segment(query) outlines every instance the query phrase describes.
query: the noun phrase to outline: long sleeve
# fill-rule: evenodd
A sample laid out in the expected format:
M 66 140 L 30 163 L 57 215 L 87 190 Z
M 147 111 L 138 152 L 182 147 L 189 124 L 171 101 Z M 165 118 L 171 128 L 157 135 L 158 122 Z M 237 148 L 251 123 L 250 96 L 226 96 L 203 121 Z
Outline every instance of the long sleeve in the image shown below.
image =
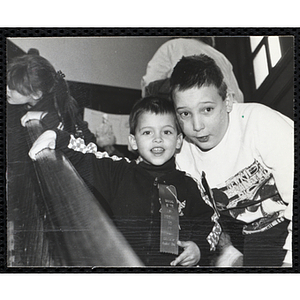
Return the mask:
M 282 199 L 288 205 L 292 203 L 293 197 L 294 162 L 294 128 L 292 120 L 272 110 L 267 107 L 263 107 L 263 109 L 258 109 L 254 111 L 256 118 L 250 123 L 253 130 L 253 135 L 255 135 L 255 142 L 254 144 L 255 150 L 263 163 L 270 171 L 273 175 L 276 183 L 277 188 Z M 292 215 L 291 206 L 289 206 L 284 212 L 284 217 L 290 220 Z
M 80 175 L 94 194 L 100 194 L 109 202 L 114 196 L 116 190 L 115 187 L 119 184 L 123 177 L 128 163 L 124 163 L 126 159 L 119 158 L 115 156 L 110 158 L 106 152 L 97 152 L 97 148 L 95 144 L 91 143 L 85 146 L 84 140 L 80 138 L 75 139 L 73 135 L 70 137 L 68 133 L 60 130 L 56 130 L 57 134 L 57 140 L 56 149 L 61 150 L 67 157 Z
M 293 122 L 289 119 L 281 115 L 276 114 L 276 115 L 268 117 L 266 113 L 265 113 L 259 117 L 264 118 L 264 130 L 262 130 L 259 141 L 257 145 L 259 153 L 263 158 L 264 163 L 269 166 L 274 177 L 278 191 L 283 200 L 287 205 L 286 209 L 283 212 L 283 216 L 290 221 L 290 225 L 288 227 L 288 234 L 284 248 L 287 252 L 284 262 L 288 264 L 292 264 L 292 242 L 292 220 L 293 198 L 294 167 L 294 131 Z M 264 210 L 268 209 L 272 210 L 272 208 L 265 205 Z

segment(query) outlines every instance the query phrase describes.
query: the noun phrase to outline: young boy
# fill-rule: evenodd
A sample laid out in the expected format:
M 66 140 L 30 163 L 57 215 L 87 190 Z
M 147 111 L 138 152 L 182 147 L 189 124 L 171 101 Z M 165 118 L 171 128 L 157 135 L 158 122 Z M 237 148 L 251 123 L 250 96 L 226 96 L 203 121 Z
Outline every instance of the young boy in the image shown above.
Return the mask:
M 146 266 L 159 266 L 180 265 L 184 266 L 209 265 L 209 255 L 216 245 L 220 234 L 220 227 L 217 221 L 218 216 L 213 210 L 209 191 L 205 192 L 201 184 L 197 183 L 183 172 L 176 170 L 174 154 L 182 145 L 182 134 L 177 124 L 176 117 L 172 102 L 154 97 L 150 97 L 139 100 L 134 106 L 130 115 L 130 131 L 129 142 L 132 148 L 138 151 L 140 156 L 136 162 L 114 156 L 110 157 L 105 153 L 100 152 L 83 154 L 79 152 L 92 152 L 93 144 L 85 146 L 80 139 L 75 140 L 66 133 L 58 130 L 45 132 L 34 144 L 29 154 L 31 158 L 35 160 L 35 154 L 45 148 L 54 148 L 62 150 L 70 160 L 91 189 L 101 193 L 109 204 L 111 215 L 117 227 Z M 178 246 L 184 250 L 177 256 Z
M 171 78 L 171 87 L 173 100 L 180 125 L 185 137 L 180 153 L 176 155 L 177 166 L 199 180 L 203 171 L 207 174 L 207 180 L 211 187 L 221 189 L 214 191 L 216 197 L 223 192 L 223 197 L 216 198 L 218 208 L 221 213 L 230 217 L 231 223 L 236 224 L 235 219 L 243 224 L 244 245 L 243 243 L 244 266 L 291 266 L 291 232 L 294 158 L 293 147 L 294 134 L 292 121 L 278 112 L 258 103 L 233 103 L 232 99 L 228 93 L 222 72 L 213 60 L 206 55 L 183 57 L 174 68 Z

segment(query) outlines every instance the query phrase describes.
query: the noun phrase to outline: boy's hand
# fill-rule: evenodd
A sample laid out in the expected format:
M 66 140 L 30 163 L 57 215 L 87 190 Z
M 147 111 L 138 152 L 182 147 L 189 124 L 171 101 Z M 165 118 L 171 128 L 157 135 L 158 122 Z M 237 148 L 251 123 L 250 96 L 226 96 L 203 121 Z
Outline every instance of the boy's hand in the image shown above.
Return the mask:
M 35 141 L 29 152 L 29 155 L 32 160 L 36 160 L 36 154 L 37 154 L 44 149 L 55 149 L 56 143 L 56 132 L 51 130 L 47 130 Z
M 47 112 L 39 111 L 28 111 L 21 119 L 21 123 L 23 127 L 25 127 L 27 122 L 31 120 L 40 120 L 46 116 L 47 114 Z
M 172 261 L 170 265 L 175 266 L 179 264 L 183 266 L 192 266 L 196 265 L 199 261 L 201 256 L 200 250 L 196 244 L 194 242 L 190 241 L 182 242 L 184 241 L 178 241 L 178 246 L 183 247 L 184 251 L 173 261 Z

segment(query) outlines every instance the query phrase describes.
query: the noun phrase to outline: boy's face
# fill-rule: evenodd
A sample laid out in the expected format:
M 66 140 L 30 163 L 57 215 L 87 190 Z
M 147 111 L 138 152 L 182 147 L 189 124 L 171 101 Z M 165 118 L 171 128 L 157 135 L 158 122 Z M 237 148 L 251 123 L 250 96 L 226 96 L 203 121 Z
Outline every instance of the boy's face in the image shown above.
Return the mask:
M 163 164 L 169 160 L 175 153 L 176 149 L 180 149 L 182 142 L 182 133 L 178 134 L 173 114 L 157 114 L 149 112 L 145 112 L 139 116 L 135 135 L 129 135 L 129 141 L 131 146 L 134 150 L 138 150 L 140 155 L 147 163 L 158 166 Z
M 203 151 L 207 151 L 215 147 L 221 141 L 225 134 L 229 123 L 229 113 L 232 108 L 232 101 L 229 97 L 223 100 L 219 94 L 217 89 L 214 85 L 208 86 L 196 87 L 183 91 L 174 91 L 173 96 L 175 108 L 180 125 L 185 135 Z

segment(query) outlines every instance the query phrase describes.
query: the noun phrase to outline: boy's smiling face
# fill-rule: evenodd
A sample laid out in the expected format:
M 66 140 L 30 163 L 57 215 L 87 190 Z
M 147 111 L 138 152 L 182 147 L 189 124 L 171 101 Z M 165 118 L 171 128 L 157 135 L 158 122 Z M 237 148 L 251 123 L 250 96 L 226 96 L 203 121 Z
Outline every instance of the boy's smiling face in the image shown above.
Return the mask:
M 213 85 L 208 86 L 196 87 L 183 91 L 174 90 L 173 95 L 174 103 L 178 119 L 181 127 L 185 135 L 203 151 L 207 151 L 213 148 L 220 143 L 224 136 L 228 127 L 229 121 L 229 115 L 228 115 L 232 108 L 232 101 L 228 96 L 224 101 L 218 92 L 218 89 Z
M 157 166 L 162 165 L 170 159 L 175 153 L 176 149 L 180 149 L 182 142 L 182 133 L 178 134 L 174 117 L 172 114 L 157 114 L 149 112 L 144 112 L 139 117 L 135 134 L 129 136 L 129 141 L 132 148 L 139 151 L 140 156 L 148 163 Z

